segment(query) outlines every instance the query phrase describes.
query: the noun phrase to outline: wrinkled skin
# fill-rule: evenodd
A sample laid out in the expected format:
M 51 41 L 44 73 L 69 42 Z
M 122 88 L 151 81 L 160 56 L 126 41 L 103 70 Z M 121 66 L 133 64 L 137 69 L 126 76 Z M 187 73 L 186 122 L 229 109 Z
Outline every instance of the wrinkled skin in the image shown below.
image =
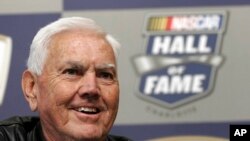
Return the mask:
M 90 31 L 72 30 L 74 31 L 66 31 L 56 34 L 52 39 L 48 51 L 48 55 L 41 75 L 36 75 L 27 70 L 23 74 L 22 85 L 25 97 L 29 103 L 30 107 L 33 111 L 38 111 L 40 116 L 44 135 L 47 141 L 67 141 L 88 140 L 103 141 L 112 126 L 117 114 L 119 99 L 119 85 L 117 77 L 115 56 L 111 46 L 105 41 L 103 36 L 95 34 Z

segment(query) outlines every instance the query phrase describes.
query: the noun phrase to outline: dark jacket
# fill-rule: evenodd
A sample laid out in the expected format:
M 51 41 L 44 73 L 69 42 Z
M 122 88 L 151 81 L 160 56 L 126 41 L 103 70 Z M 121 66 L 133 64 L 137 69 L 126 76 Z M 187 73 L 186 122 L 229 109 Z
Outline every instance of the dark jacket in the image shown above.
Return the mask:
M 13 117 L 3 121 L 0 121 L 0 141 L 46 141 L 43 135 L 42 130 L 40 123 L 40 121 L 38 117 Z M 108 135 L 106 141 L 132 141 L 129 139 L 124 137 L 118 136 Z

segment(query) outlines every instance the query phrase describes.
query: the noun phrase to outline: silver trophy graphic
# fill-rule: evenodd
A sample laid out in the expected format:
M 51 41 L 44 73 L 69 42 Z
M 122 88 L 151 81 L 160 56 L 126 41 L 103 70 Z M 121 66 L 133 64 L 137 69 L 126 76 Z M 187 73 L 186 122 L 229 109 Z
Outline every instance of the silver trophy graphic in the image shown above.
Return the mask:
M 3 102 L 7 82 L 9 70 L 11 58 L 12 46 L 12 39 L 10 37 L 3 35 L 0 34 L 0 107 Z

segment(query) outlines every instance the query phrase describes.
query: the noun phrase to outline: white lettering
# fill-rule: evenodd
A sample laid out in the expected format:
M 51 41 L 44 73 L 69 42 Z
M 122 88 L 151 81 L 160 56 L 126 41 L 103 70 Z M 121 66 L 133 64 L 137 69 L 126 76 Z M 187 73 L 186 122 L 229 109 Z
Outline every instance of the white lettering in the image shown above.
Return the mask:
M 150 95 L 152 93 L 153 89 L 155 86 L 155 84 L 158 78 L 157 76 L 151 76 L 147 77 L 147 80 L 146 80 L 144 93 L 148 95 Z
M 188 30 L 186 31 L 195 30 L 219 30 L 220 26 L 220 20 L 221 20 L 219 15 L 194 15 L 190 16 L 178 16 L 173 18 L 173 20 L 171 28 L 173 30 L 181 31 L 182 30 Z
M 245 133 L 246 135 L 247 131 L 248 130 L 244 129 L 239 130 L 241 129 L 236 129 L 235 134 L 234 132 L 234 136 L 244 136 Z
M 179 54 L 183 54 L 185 49 L 184 37 L 182 36 L 176 36 L 173 40 L 171 46 L 171 48 L 169 54 L 173 54 L 178 53 Z
M 204 91 L 203 87 L 202 86 L 203 83 L 202 83 L 205 79 L 205 75 L 196 75 L 196 77 L 194 77 L 193 81 L 192 90 L 191 91 L 195 93 L 200 93 Z
M 155 76 L 148 76 L 145 83 L 144 93 L 148 95 L 155 94 L 153 95 L 164 94 L 182 94 L 195 93 L 199 93 L 204 92 L 204 88 L 202 86 L 204 85 L 202 85 L 205 79 L 205 76 L 202 74 L 197 74 L 195 75 L 186 75 L 182 76 L 178 75 L 169 77 L 170 76 L 163 76 L 159 77 Z
M 158 36 L 154 38 L 154 40 L 152 48 L 152 54 L 159 54 L 161 52 L 164 54 L 168 54 L 169 50 L 168 51 L 170 44 L 171 38 L 170 36 L 166 36 L 163 38 L 160 36 Z
M 188 35 L 185 39 L 185 36 L 173 36 L 175 37 L 167 36 L 163 37 L 159 36 L 156 36 L 153 41 L 152 50 L 152 54 L 193 54 L 197 53 L 201 54 L 206 53 L 211 53 L 212 50 L 211 49 L 207 44 L 208 44 L 208 37 L 207 35 L 203 35 L 199 36 L 196 38 L 192 35 Z M 197 42 L 198 41 L 197 47 L 196 45 L 195 47 L 195 42 Z

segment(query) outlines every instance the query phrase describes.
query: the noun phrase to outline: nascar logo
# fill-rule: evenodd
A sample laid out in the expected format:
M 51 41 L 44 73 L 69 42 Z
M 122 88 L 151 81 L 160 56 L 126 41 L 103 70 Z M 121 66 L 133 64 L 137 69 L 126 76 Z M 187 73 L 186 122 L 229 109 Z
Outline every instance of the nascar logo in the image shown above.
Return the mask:
M 1 67 L 0 72 L 0 106 L 3 102 L 5 91 L 8 75 L 10 63 L 12 47 L 12 42 L 11 38 L 0 34 L 0 69 Z
M 223 61 L 223 57 L 220 54 L 221 42 L 226 22 L 226 12 L 217 12 L 215 13 L 192 13 L 168 15 L 150 15 L 145 19 L 144 31 L 146 42 L 146 54 L 138 55 L 133 58 L 133 65 L 139 77 L 139 83 L 137 95 L 142 98 L 155 103 L 160 104 L 168 108 L 174 108 L 189 102 L 206 96 L 210 94 L 213 87 L 216 72 Z
M 209 14 L 207 15 L 190 15 L 170 16 L 156 16 L 148 18 L 147 31 L 151 32 L 158 31 L 203 31 L 215 31 L 220 29 L 222 22 L 221 24 L 221 19 L 220 15 Z

